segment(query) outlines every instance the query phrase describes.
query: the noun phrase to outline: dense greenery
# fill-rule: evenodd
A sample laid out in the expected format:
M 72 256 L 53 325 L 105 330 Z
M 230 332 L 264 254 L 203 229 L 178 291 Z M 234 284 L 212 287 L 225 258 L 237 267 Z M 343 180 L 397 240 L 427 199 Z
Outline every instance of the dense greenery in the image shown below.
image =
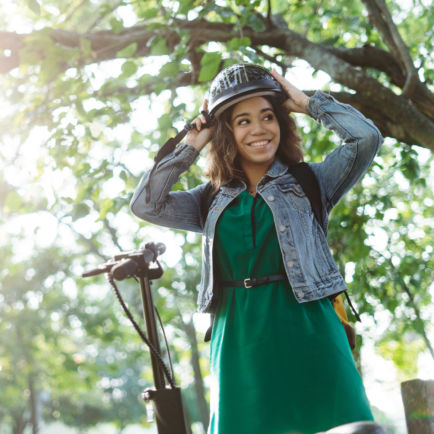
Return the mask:
M 417 355 L 427 350 L 434 358 L 433 343 L 429 341 L 433 287 L 433 171 L 434 115 L 432 47 L 433 11 L 426 0 L 410 0 L 406 3 L 376 1 L 221 0 L 214 2 L 195 0 L 158 1 L 154 0 L 23 0 L 18 4 L 0 4 L 0 43 L 1 101 L 0 244 L 2 251 L 0 259 L 0 429 L 19 434 L 27 426 L 37 433 L 39 422 L 57 420 L 84 430 L 104 421 L 115 424 L 120 430 L 132 423 L 147 424 L 139 393 L 153 381 L 148 356 L 102 278 L 83 280 L 79 275 L 121 250 L 135 249 L 145 240 L 169 240 L 166 273 L 154 286 L 156 301 L 169 335 L 178 380 L 185 389 L 190 421 L 198 430 L 208 424 L 206 383 L 208 348 L 196 334 L 192 318 L 199 277 L 200 238 L 196 235 L 162 230 L 134 219 L 128 211 L 128 201 L 142 173 L 161 144 L 198 111 L 210 80 L 222 66 L 246 60 L 269 66 L 273 65 L 290 74 L 302 67 L 323 82 L 326 72 L 329 78 L 323 88 L 354 105 L 375 121 L 387 138 L 368 175 L 338 205 L 332 215 L 329 238 L 333 253 L 348 281 L 352 298 L 363 318 L 377 320 L 381 335 L 376 343 L 380 354 L 393 361 L 405 379 L 417 374 Z M 298 117 L 307 161 L 319 161 L 337 144 L 333 136 L 305 117 Z M 120 287 L 137 319 L 141 317 L 140 298 L 134 282 L 126 282 Z M 190 188 L 203 180 L 201 158 L 175 188 Z

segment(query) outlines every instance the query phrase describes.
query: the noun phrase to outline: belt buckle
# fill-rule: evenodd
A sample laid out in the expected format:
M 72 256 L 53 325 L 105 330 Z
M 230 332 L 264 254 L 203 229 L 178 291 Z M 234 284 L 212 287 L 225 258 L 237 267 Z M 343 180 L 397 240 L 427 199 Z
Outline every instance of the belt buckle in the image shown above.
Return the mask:
M 251 279 L 249 278 L 245 278 L 243 282 L 244 282 L 244 287 L 247 289 L 254 287 L 253 286 L 251 282 Z

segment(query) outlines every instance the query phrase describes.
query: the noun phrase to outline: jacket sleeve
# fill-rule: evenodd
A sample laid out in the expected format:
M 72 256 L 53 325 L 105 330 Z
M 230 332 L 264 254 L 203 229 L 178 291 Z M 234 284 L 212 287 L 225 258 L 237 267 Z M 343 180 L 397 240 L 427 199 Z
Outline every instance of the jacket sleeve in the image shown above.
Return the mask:
M 310 164 L 318 179 L 323 197 L 324 204 L 328 213 L 340 199 L 364 174 L 368 169 L 380 147 L 383 141 L 380 131 L 373 123 L 350 105 L 341 103 L 330 95 L 318 91 L 310 99 L 308 107 L 309 115 L 328 129 L 336 133 L 343 143 L 326 157 L 323 162 Z
M 181 174 L 186 171 L 198 156 L 197 150 L 189 145 L 182 143 L 176 147 L 174 151 L 165 157 L 143 176 L 130 202 L 131 211 L 139 218 L 158 225 L 197 232 L 202 232 L 202 225 L 200 209 L 200 197 L 205 185 L 201 185 L 188 191 L 171 191 L 172 187 L 178 180 Z

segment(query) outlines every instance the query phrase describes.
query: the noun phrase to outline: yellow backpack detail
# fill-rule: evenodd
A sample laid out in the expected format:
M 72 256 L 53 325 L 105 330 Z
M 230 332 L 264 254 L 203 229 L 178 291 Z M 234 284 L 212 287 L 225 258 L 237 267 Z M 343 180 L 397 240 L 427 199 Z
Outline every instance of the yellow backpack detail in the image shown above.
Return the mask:
M 338 295 L 332 302 L 334 309 L 342 324 L 346 333 L 350 347 L 353 350 L 355 347 L 356 339 L 356 335 L 353 327 L 350 325 L 342 297 L 341 295 Z

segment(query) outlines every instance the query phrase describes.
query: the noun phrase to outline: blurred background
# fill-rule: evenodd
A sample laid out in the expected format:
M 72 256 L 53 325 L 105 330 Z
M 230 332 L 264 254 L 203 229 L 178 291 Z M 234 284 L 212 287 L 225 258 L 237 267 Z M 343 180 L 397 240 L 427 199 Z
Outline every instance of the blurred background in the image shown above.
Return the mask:
M 379 126 L 386 140 L 366 177 L 333 209 L 329 230 L 329 243 L 363 321 L 356 324 L 357 346 L 354 354 L 377 419 L 391 433 L 406 433 L 399 383 L 414 378 L 434 378 L 433 281 L 433 184 L 434 116 L 432 40 L 434 13 L 429 0 L 384 1 L 242 0 L 21 0 L 0 3 L 0 433 L 156 433 L 155 424 L 148 422 L 140 393 L 153 382 L 149 354 L 123 313 L 103 275 L 83 280 L 80 275 L 121 251 L 132 250 L 149 241 L 166 243 L 167 249 L 161 260 L 166 273 L 153 285 L 154 297 L 166 329 L 177 380 L 182 389 L 193 434 L 204 434 L 208 423 L 209 345 L 202 341 L 210 319 L 195 312 L 200 270 L 200 235 L 165 229 L 135 219 L 127 208 L 132 192 L 160 146 L 198 112 L 210 81 L 222 67 L 243 61 L 276 68 L 303 91 L 324 90 L 359 109 Z M 339 143 L 335 137 L 306 116 L 297 115 L 306 161 L 320 161 Z M 203 155 L 175 187 L 185 190 L 205 181 L 206 159 Z M 140 292 L 134 280 L 120 283 L 121 291 L 137 320 L 142 320 Z

